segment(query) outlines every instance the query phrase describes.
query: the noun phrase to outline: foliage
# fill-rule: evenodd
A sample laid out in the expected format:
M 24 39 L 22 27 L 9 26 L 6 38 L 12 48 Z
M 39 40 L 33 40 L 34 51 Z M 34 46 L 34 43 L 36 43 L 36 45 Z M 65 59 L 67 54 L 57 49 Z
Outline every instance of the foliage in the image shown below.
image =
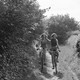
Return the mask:
M 17 43 L 19 44 L 15 44 L 10 47 L 12 48 L 7 51 L 9 52 L 5 52 L 5 59 L 7 59 L 3 61 L 5 61 L 4 66 L 4 70 L 5 74 L 4 75 L 6 79 L 11 80 L 24 80 L 28 79 L 28 80 L 32 77 L 33 71 L 33 69 L 36 69 L 36 66 L 35 65 L 37 61 L 36 62 L 37 58 L 36 56 L 38 55 L 34 54 L 37 52 L 30 46 L 26 46 L 26 45 L 22 43 Z
M 31 46 L 32 41 L 38 37 L 38 35 L 40 35 L 43 31 L 42 19 L 44 18 L 43 13 L 44 15 L 45 10 L 41 10 L 39 9 L 39 5 L 37 4 L 35 0 L 1 0 L 0 3 L 1 4 L 0 7 L 0 65 L 1 63 L 0 67 L 0 71 L 2 75 L 0 75 L 0 77 L 4 78 L 8 78 L 8 80 L 23 80 L 21 79 L 25 80 L 27 78 L 29 80 L 28 77 L 30 78 L 32 76 L 30 76 L 32 72 L 32 71 L 35 67 L 36 64 L 35 64 L 37 60 L 37 56 L 35 56 L 35 51 Z
M 59 43 L 62 44 L 64 44 L 66 39 L 69 37 L 67 34 L 69 31 L 73 31 L 78 30 L 79 23 L 77 21 L 76 22 L 74 18 L 70 18 L 69 15 L 63 15 L 65 16 L 61 15 L 56 15 L 58 16 L 53 16 L 49 19 L 48 24 L 49 27 L 48 28 L 49 35 L 50 35 L 54 32 L 58 34 Z
M 4 4 L 5 3 L 4 7 L 5 6 L 6 7 L 6 11 L 2 14 L 1 14 L 0 18 L 2 19 L 0 20 L 1 30 L 3 27 L 3 31 L 6 35 L 7 32 L 7 35 L 11 37 L 11 36 L 15 39 L 13 40 L 21 38 L 24 39 L 25 34 L 26 36 L 26 38 L 29 44 L 29 41 L 32 41 L 35 37 L 36 39 L 37 34 L 41 34 L 43 26 L 42 28 L 42 24 L 41 26 L 44 11 L 43 10 L 39 10 L 39 6 L 36 6 L 34 0 L 33 1 L 25 0 L 22 1 L 22 0 L 17 0 L 19 1 L 15 0 L 16 1 L 10 0 L 5 0 Z M 39 28 L 40 32 L 37 31 Z M 23 1 L 24 1 L 26 2 L 24 3 Z

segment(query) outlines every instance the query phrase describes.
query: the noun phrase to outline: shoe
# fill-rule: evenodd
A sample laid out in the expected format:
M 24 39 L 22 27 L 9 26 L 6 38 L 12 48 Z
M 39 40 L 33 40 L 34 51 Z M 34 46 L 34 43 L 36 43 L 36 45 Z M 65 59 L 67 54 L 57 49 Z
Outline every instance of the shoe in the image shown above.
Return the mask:
M 53 68 L 51 69 L 54 69 L 54 65 Z
M 58 59 L 55 61 L 59 62 Z

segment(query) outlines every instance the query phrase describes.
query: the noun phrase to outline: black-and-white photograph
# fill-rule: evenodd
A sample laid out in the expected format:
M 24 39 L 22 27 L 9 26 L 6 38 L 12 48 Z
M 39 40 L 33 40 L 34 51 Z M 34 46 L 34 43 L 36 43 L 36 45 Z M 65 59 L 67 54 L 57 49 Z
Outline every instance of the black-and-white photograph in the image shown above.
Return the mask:
M 0 80 L 80 80 L 80 8 L 80 0 L 0 0 Z

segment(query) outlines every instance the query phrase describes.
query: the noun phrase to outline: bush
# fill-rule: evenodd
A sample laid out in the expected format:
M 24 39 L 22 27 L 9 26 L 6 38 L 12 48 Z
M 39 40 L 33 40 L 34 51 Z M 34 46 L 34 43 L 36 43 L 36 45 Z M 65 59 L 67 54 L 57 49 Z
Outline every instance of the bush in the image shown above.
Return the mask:
M 53 16 L 49 19 L 48 24 L 49 25 L 48 30 L 50 36 L 52 33 L 57 33 L 59 41 L 60 44 L 64 44 L 66 40 L 67 40 L 69 36 L 67 34 L 68 32 L 78 30 L 79 29 L 78 26 L 79 28 L 79 23 L 78 22 L 73 19 L 75 18 L 71 18 L 67 15 L 61 16 L 63 15 L 59 15 L 57 16 Z
M 9 48 L 8 52 L 5 52 L 5 57 L 3 65 L 4 64 L 3 66 L 4 70 L 2 70 L 2 73 L 6 72 L 5 73 L 4 75 L 3 73 L 1 77 L 5 76 L 3 77 L 6 78 L 9 80 L 26 80 L 26 79 L 30 80 L 32 77 L 33 74 L 34 76 L 33 71 L 35 69 L 36 69 L 38 64 L 37 63 L 37 58 L 38 58 L 36 54 L 36 52 L 33 47 L 29 46 L 27 46 L 21 43 L 22 44 L 19 43 L 17 44 L 12 45 L 10 49 Z
M 38 5 L 37 4 L 35 0 L 1 0 L 0 3 L 1 4 L 0 7 L 0 13 L 1 11 L 0 16 L 0 64 L 1 62 L 0 70 L 2 75 L 0 76 L 3 78 L 8 78 L 8 80 L 23 80 L 21 79 L 25 80 L 31 77 L 31 74 L 34 68 L 36 68 L 36 66 L 37 56 L 35 56 L 36 52 L 35 51 L 31 46 L 33 40 L 37 38 L 43 31 L 42 19 L 45 17 L 43 15 L 45 11 L 44 10 L 40 10 Z

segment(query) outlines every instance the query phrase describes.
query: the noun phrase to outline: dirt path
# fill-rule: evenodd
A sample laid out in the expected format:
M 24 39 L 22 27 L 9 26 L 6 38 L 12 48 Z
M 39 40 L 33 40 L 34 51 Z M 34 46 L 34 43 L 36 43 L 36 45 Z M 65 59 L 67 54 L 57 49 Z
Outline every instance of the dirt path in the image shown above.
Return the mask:
M 71 69 L 70 65 L 71 63 L 70 62 L 73 56 L 74 51 L 73 48 L 72 48 L 68 46 L 63 46 L 65 47 L 61 47 L 61 51 L 62 51 L 59 57 L 59 61 L 60 61 L 58 69 L 62 72 L 63 72 L 64 76 L 61 80 L 78 80 L 78 79 L 76 75 Z
M 78 78 L 79 78 L 80 78 L 80 76 L 79 77 L 77 78 L 77 77 L 78 75 L 75 73 L 79 72 L 80 72 L 78 69 L 79 66 L 80 69 L 80 61 L 79 59 L 77 62 L 77 58 L 74 56 L 73 56 L 75 49 L 72 48 L 76 45 L 76 43 L 77 41 L 80 36 L 78 36 L 72 35 L 67 41 L 67 45 L 65 46 L 60 46 L 60 48 L 61 52 L 59 56 L 58 71 L 57 77 L 58 76 L 57 78 L 55 75 L 53 75 L 54 70 L 52 69 L 51 58 L 50 54 L 47 52 L 46 55 L 46 60 L 47 66 L 45 66 L 46 69 L 48 74 L 45 76 L 44 74 L 46 73 L 42 74 L 40 72 L 39 76 L 43 78 L 39 80 L 80 80 Z M 79 63 L 78 67 L 76 65 L 76 63 Z M 80 74 L 80 73 L 78 74 L 80 75 Z M 50 75 L 52 76 L 49 76 Z
M 46 56 L 46 60 L 47 66 L 45 66 L 45 68 L 47 72 L 48 73 L 40 73 L 40 71 L 38 70 L 35 71 L 36 75 L 37 76 L 41 79 L 39 80 L 78 80 L 78 79 L 75 73 L 74 74 L 74 70 L 73 72 L 70 65 L 71 64 L 71 60 L 74 61 L 73 53 L 74 53 L 73 47 L 67 45 L 65 46 L 60 46 L 61 54 L 60 52 L 59 59 L 58 68 L 58 72 L 57 76 L 53 75 L 54 70 L 52 68 L 51 56 L 47 51 Z
M 42 80 L 78 80 L 78 79 L 75 73 L 71 70 L 70 63 L 69 63 L 72 57 L 73 53 L 72 47 L 71 49 L 69 46 L 62 46 L 64 47 L 60 47 L 61 51 L 59 58 L 58 68 L 58 72 L 57 76 L 53 75 L 54 70 L 52 69 L 51 56 L 47 51 L 46 56 L 46 60 L 47 66 L 45 66 L 45 67 L 47 71 L 47 75 L 46 73 L 42 74 L 40 73 L 38 76 L 42 77 Z
M 70 62 L 65 60 L 68 59 L 69 59 L 73 53 L 70 54 L 68 53 L 73 51 L 67 47 L 61 47 L 60 50 L 61 48 L 61 52 L 59 58 L 58 71 L 59 71 L 57 75 L 59 77 L 52 76 L 54 77 L 48 80 L 78 80 L 75 74 L 71 69 L 68 62 Z M 54 70 L 52 69 L 51 58 L 51 57 L 47 51 L 46 55 L 47 61 L 46 59 L 47 65 L 47 72 L 51 75 L 53 75 Z

